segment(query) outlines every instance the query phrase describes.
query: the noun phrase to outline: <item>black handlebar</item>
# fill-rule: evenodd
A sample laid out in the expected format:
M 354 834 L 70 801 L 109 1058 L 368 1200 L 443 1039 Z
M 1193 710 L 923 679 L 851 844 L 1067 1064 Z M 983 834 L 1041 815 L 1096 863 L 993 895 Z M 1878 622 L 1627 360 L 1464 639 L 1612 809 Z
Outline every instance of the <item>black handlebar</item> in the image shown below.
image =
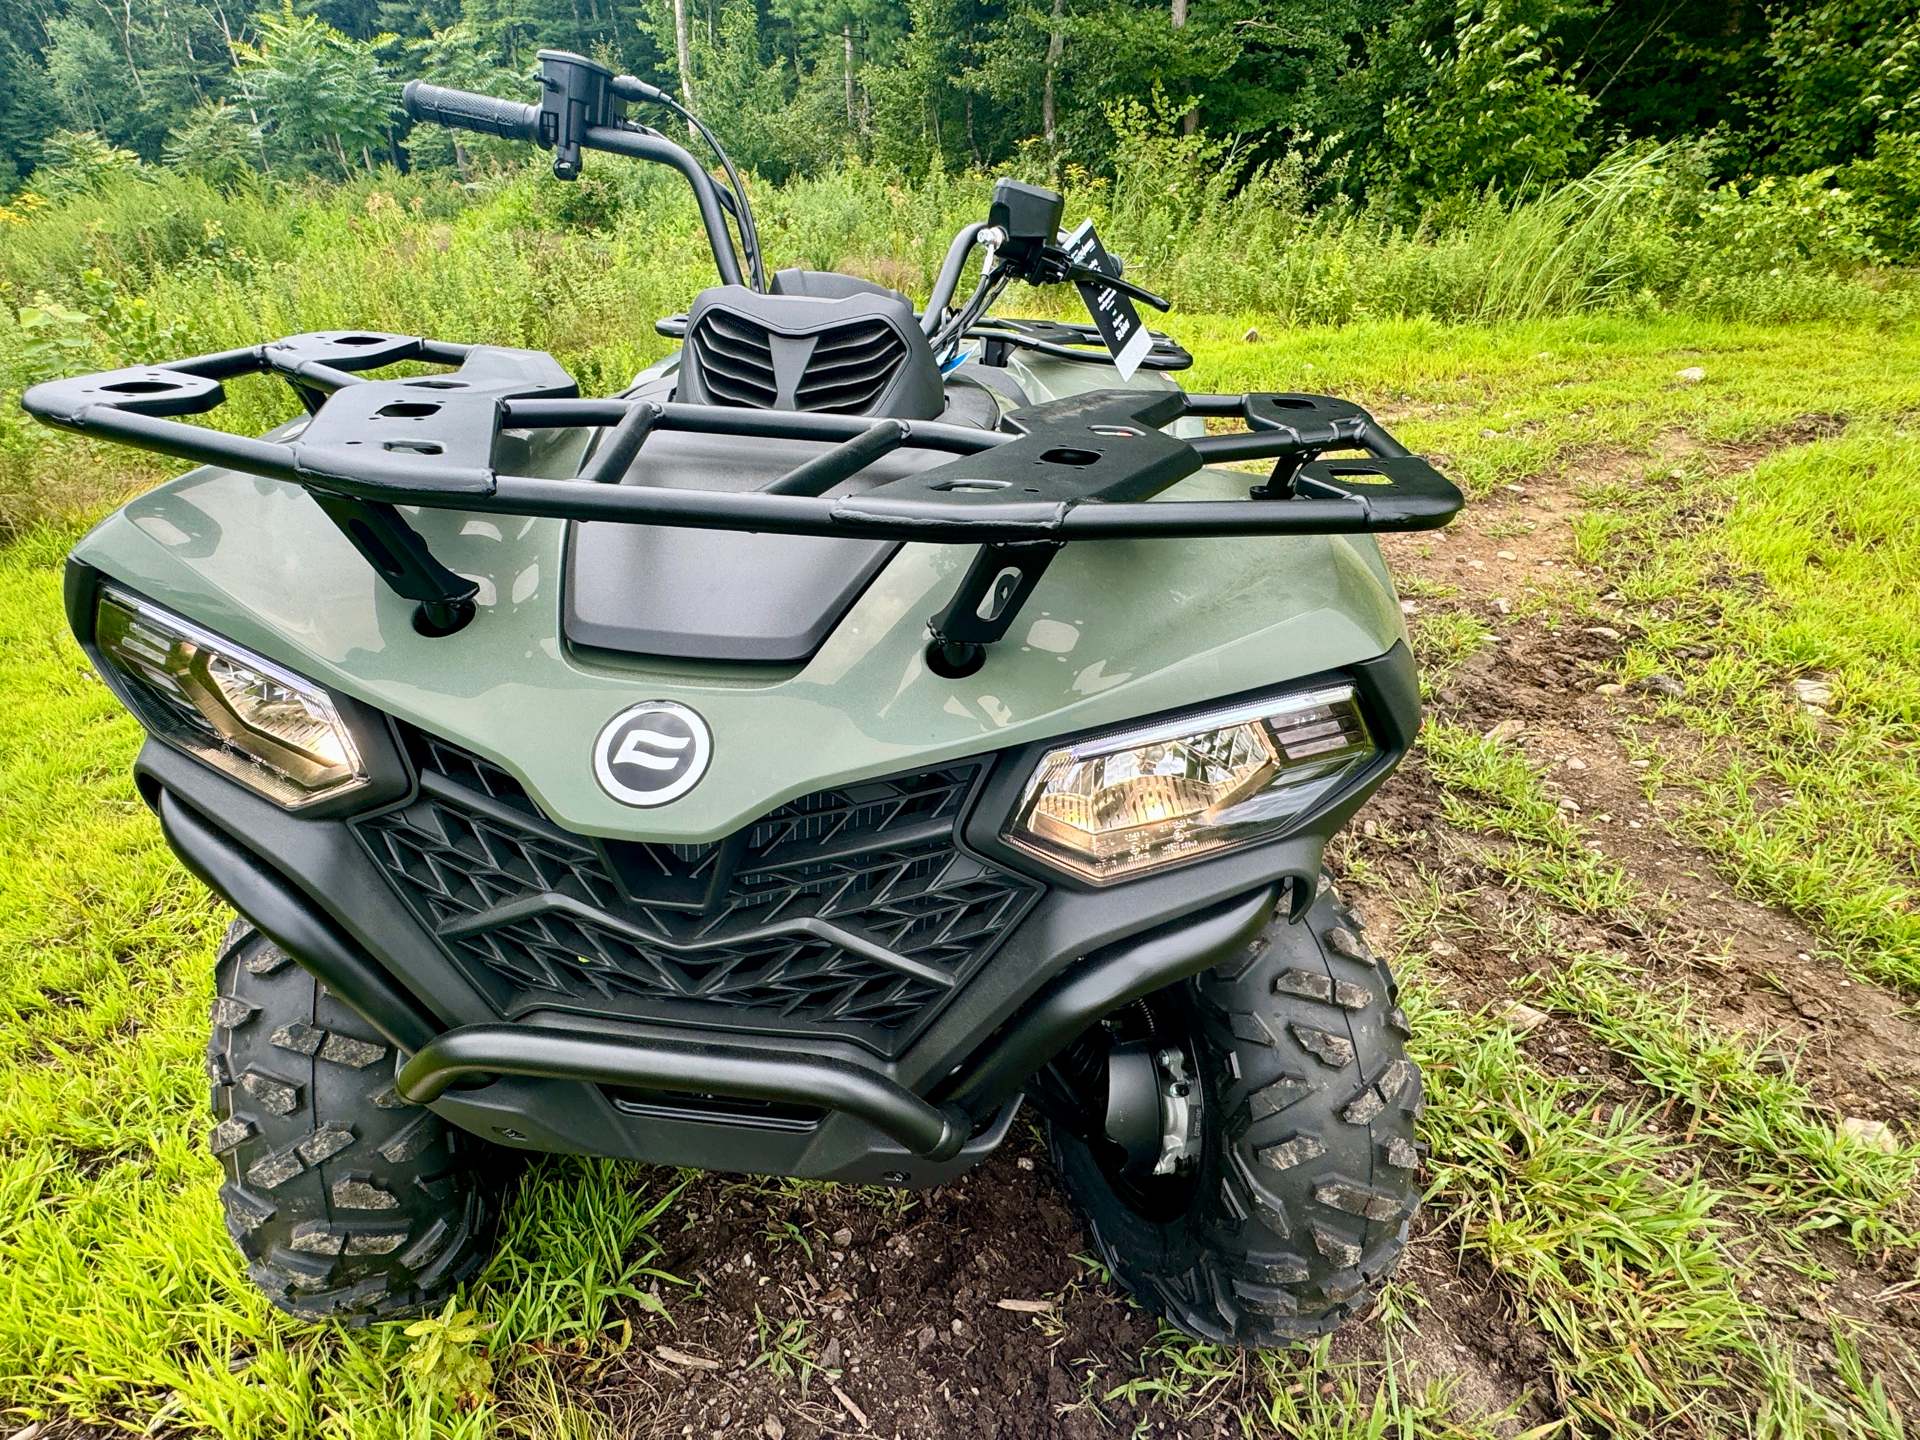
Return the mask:
M 408 82 L 403 91 L 403 107 L 413 119 L 524 142 L 538 142 L 540 107 L 434 85 L 416 79 Z
M 656 131 L 624 120 L 619 102 L 625 90 L 645 88 L 636 81 L 629 85 L 600 63 L 568 52 L 540 51 L 543 104 L 529 105 L 411 80 L 403 89 L 403 108 L 416 120 L 534 144 L 553 151 L 556 177 L 572 180 L 580 174 L 580 150 L 594 149 L 662 163 L 681 172 L 693 189 L 722 283 L 741 286 L 745 281 L 724 216 L 722 197 L 712 178 L 686 150 Z M 751 219 L 743 219 L 743 237 L 752 235 Z M 757 257 L 757 244 L 748 240 L 748 250 Z M 746 210 L 742 196 L 736 210 Z

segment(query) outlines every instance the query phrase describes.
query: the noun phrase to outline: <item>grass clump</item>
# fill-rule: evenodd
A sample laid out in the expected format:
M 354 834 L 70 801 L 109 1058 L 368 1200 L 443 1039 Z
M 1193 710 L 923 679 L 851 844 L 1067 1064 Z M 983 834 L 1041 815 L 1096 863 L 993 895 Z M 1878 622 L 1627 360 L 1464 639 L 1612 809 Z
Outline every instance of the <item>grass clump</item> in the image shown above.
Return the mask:
M 1607 957 L 1582 954 L 1541 973 L 1538 992 L 1549 1005 L 1575 1017 L 1600 1041 L 1629 1060 L 1643 1084 L 1682 1103 L 1696 1117 L 1688 1129 L 1717 1141 L 1744 1178 L 1754 1208 L 1790 1221 L 1797 1230 L 1833 1230 L 1861 1252 L 1912 1245 L 1911 1198 L 1920 1145 L 1889 1154 L 1847 1137 L 1794 1077 L 1792 1059 L 1777 1053 L 1769 1036 L 1730 1035 L 1700 1020 L 1691 996 L 1668 987 L 1657 991 L 1637 981 L 1625 966 Z
M 1644 906 L 1643 895 L 1627 873 L 1591 846 L 1582 830 L 1539 784 L 1539 777 L 1519 751 L 1488 736 L 1480 736 L 1450 721 L 1438 720 L 1422 729 L 1421 755 L 1442 790 L 1443 811 L 1448 821 L 1460 829 L 1492 832 L 1500 838 L 1482 856 L 1496 872 L 1582 914 L 1639 927 Z
M 1103 1391 L 1101 1399 L 1156 1404 L 1186 1422 L 1213 1420 L 1217 1426 L 1237 1420 L 1242 1433 L 1283 1435 L 1298 1440 L 1486 1440 L 1504 1433 L 1513 1413 L 1462 1415 L 1454 1397 L 1455 1385 L 1445 1378 L 1411 1379 L 1398 1358 L 1390 1327 L 1384 1333 L 1385 1363 L 1331 1360 L 1328 1339 L 1292 1352 L 1254 1352 L 1196 1341 L 1167 1326 L 1140 1357 L 1144 1373 Z
M 1753 1314 L 1738 1292 L 1739 1275 L 1720 1243 L 1721 1223 L 1712 1217 L 1719 1195 L 1698 1178 L 1667 1179 L 1678 1148 L 1648 1132 L 1644 1115 L 1618 1106 L 1607 1120 L 1592 1119 L 1593 1086 L 1572 1078 L 1547 1076 L 1522 1054 L 1514 1032 L 1491 1018 L 1445 1007 L 1430 989 L 1415 985 L 1402 992 L 1415 1025 L 1415 1049 L 1428 1081 L 1429 1201 L 1462 1244 L 1513 1283 L 1559 1351 L 1554 1366 L 1568 1388 L 1563 1403 L 1590 1421 L 1616 1429 L 1651 1418 L 1712 1413 L 1711 1392 L 1728 1383 L 1726 1357 L 1746 1353 Z

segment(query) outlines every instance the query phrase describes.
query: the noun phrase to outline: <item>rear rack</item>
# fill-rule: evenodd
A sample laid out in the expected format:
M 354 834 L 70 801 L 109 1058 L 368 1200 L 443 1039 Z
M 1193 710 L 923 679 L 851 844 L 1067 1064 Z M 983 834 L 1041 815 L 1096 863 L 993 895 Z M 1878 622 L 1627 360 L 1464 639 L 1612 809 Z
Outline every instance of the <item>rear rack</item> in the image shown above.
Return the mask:
M 394 592 L 418 603 L 414 625 L 425 635 L 450 634 L 472 619 L 476 584 L 444 568 L 397 507 L 403 505 L 599 522 L 981 545 L 953 601 L 930 622 L 929 666 L 945 675 L 969 674 L 1007 630 L 1059 547 L 1073 540 L 1384 532 L 1440 528 L 1462 507 L 1462 493 L 1351 402 L 1305 394 L 1188 395 L 1178 391 L 1099 390 L 1012 411 L 1000 432 L 930 422 L 579 397 L 574 379 L 545 353 L 370 332 L 317 332 L 226 352 L 48 382 L 27 390 L 22 406 L 44 423 L 90 436 L 304 486 Z M 833 447 L 754 492 L 733 493 L 619 485 L 652 432 L 663 430 L 828 442 Z M 254 373 L 280 374 L 312 416 L 298 436 L 278 442 L 230 434 L 177 418 L 210 412 L 226 400 L 222 380 Z M 494 469 L 502 433 L 568 427 L 600 430 L 577 477 L 556 479 L 503 474 Z M 1147 502 L 1207 463 L 1272 459 L 1274 472 L 1243 501 Z M 948 453 L 955 459 L 854 495 L 825 493 L 901 448 Z M 1188 416 L 1241 420 L 1247 430 L 1181 441 L 1162 429 Z M 452 366 L 453 373 L 369 381 L 355 373 L 410 361 Z M 1366 459 L 1325 461 L 1325 452 L 1363 450 Z

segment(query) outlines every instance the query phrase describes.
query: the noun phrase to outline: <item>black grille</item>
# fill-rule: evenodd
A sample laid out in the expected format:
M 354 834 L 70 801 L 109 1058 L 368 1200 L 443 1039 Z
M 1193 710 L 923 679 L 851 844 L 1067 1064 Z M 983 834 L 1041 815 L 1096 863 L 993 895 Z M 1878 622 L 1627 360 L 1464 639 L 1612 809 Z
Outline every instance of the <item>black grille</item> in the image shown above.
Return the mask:
M 878 404 L 892 379 L 909 358 L 905 340 L 884 320 L 871 319 L 820 331 L 794 391 L 793 404 L 800 411 L 864 414 Z M 771 333 L 757 323 L 717 308 L 704 311 L 689 336 L 708 395 L 714 403 L 749 408 L 773 408 L 780 400 Z
M 718 309 L 705 311 L 688 339 L 696 351 L 702 377 L 709 395 L 715 403 L 750 408 L 774 408 L 778 394 L 769 333 L 760 325 Z
M 389 880 L 465 971 L 509 1014 L 539 1007 L 842 1035 L 889 1054 L 898 1050 L 1031 907 L 1041 887 L 976 860 L 955 846 L 953 827 L 982 767 L 975 761 L 819 793 L 785 804 L 723 842 L 697 846 L 587 840 L 554 827 L 506 771 L 417 731 L 407 737 L 422 785 L 413 804 L 356 822 L 358 832 Z

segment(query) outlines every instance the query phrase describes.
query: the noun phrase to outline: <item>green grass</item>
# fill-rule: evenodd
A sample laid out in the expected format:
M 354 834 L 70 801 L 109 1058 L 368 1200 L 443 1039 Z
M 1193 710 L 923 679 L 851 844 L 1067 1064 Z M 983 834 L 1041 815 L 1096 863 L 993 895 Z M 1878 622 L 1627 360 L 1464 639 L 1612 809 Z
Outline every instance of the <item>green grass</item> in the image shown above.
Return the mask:
M 1860 1252 L 1913 1246 L 1911 1201 L 1920 1144 L 1887 1154 L 1849 1138 L 1837 1128 L 1838 1117 L 1816 1104 L 1795 1077 L 1793 1058 L 1781 1055 L 1773 1035 L 1731 1035 L 1701 1020 L 1691 996 L 1671 988 L 1655 991 L 1616 959 L 1588 954 L 1564 956 L 1558 965 L 1544 972 L 1538 993 L 1549 1006 L 1579 1020 L 1599 1040 L 1628 1059 L 1644 1084 L 1682 1104 L 1695 1132 L 1723 1146 L 1742 1175 L 1756 1208 L 1802 1229 L 1834 1229 Z
M 1622 611 L 1644 628 L 1624 667 L 1628 677 L 1663 669 L 1684 678 L 1688 695 L 1666 707 L 1706 742 L 1705 754 L 1684 772 L 1694 787 L 1685 828 L 1745 894 L 1795 912 L 1817 925 L 1836 952 L 1861 973 L 1920 991 L 1920 623 L 1920 533 L 1912 522 L 1920 481 L 1920 445 L 1907 418 L 1920 406 L 1920 383 L 1910 378 L 1881 404 L 1839 407 L 1857 417 L 1842 435 L 1766 455 L 1749 472 L 1720 467 L 1651 489 L 1628 502 L 1596 552 L 1615 570 Z M 1790 694 L 1794 679 L 1824 677 L 1834 693 L 1831 718 L 1814 715 Z M 1710 643 L 1718 652 L 1703 666 L 1684 656 L 1683 648 Z
M 212 946 L 225 919 L 171 859 L 128 774 L 140 737 L 64 633 L 58 563 L 77 530 L 48 530 L 0 551 L 0 910 L 0 1397 L 16 1418 L 49 1412 L 168 1419 L 228 1436 L 347 1434 L 370 1437 L 488 1433 L 490 1420 L 399 1364 L 417 1343 L 392 1325 L 358 1335 L 286 1325 L 250 1287 L 218 1217 L 216 1165 L 204 1150 L 206 1092 L 201 1067 Z M 679 1282 L 652 1267 L 647 1232 L 670 1198 L 634 1184 L 634 1166 L 553 1159 L 534 1168 L 510 1217 L 502 1256 L 476 1289 L 494 1346 L 591 1342 L 649 1303 L 646 1289 Z
M 1098 1391 L 1101 1399 L 1156 1404 L 1185 1422 L 1233 1424 L 1245 1435 L 1279 1434 L 1294 1440 L 1490 1440 L 1503 1433 L 1512 1413 L 1464 1413 L 1456 1398 L 1457 1383 L 1443 1377 L 1414 1382 L 1401 1377 L 1391 1333 L 1385 1338 L 1387 1364 L 1330 1360 L 1327 1340 L 1293 1352 L 1252 1353 L 1193 1340 L 1165 1327 L 1141 1358 L 1154 1364 L 1154 1375 L 1137 1377 Z
M 1841 1135 L 1834 1116 L 1815 1104 L 1769 1035 L 1734 1035 L 1702 1021 L 1684 989 L 1654 987 L 1620 957 L 1573 947 L 1550 911 L 1502 912 L 1500 939 L 1526 960 L 1532 971 L 1528 988 L 1552 1008 L 1575 1018 L 1609 1049 L 1629 1060 L 1641 1081 L 1657 1094 L 1684 1103 L 1693 1118 L 1686 1131 L 1720 1144 L 1745 1180 L 1753 1206 L 1798 1229 L 1834 1229 L 1860 1251 L 1913 1245 L 1911 1203 L 1920 1143 L 1889 1156 Z M 1442 722 L 1429 725 L 1422 735 L 1422 754 L 1439 784 L 1448 821 L 1491 838 L 1477 853 L 1494 873 L 1574 915 L 1609 920 L 1644 936 L 1656 908 L 1620 866 L 1592 847 L 1589 832 L 1561 810 L 1516 748 Z
M 1647 902 L 1634 881 L 1622 869 L 1591 847 L 1586 833 L 1539 783 L 1540 778 L 1516 749 L 1442 719 L 1424 726 L 1420 741 L 1422 756 L 1441 787 L 1445 818 L 1460 829 L 1490 831 L 1498 838 L 1481 853 L 1494 871 L 1580 914 L 1640 927 Z
M 1530 472 L 1555 442 L 1554 389 L 1588 387 L 1597 366 L 1617 396 L 1670 389 L 1672 370 L 1704 359 L 1712 391 L 1726 384 L 1712 360 L 1729 345 L 1756 359 L 1768 348 L 1724 321 L 1823 317 L 1861 340 L 1912 315 L 1917 292 L 1901 274 L 1862 275 L 1826 237 L 1800 233 L 1776 200 L 1719 196 L 1711 220 L 1681 215 L 1667 157 L 1640 152 L 1604 162 L 1590 176 L 1516 208 L 1492 198 L 1460 209 L 1446 226 L 1403 230 L 1339 206 L 1307 214 L 1296 185 L 1260 183 L 1234 192 L 1203 143 L 1140 139 L 1111 182 L 1087 183 L 1069 197 L 1070 213 L 1093 215 L 1111 245 L 1181 306 L 1173 328 L 1203 341 L 1245 388 L 1353 386 L 1344 362 L 1359 358 L 1372 386 L 1414 379 L 1458 417 L 1514 364 L 1525 367 L 1536 413 L 1490 416 L 1497 443 L 1443 443 L 1475 489 Z M 333 188 L 280 186 L 228 195 L 193 177 L 158 170 L 35 210 L 0 209 L 0 535 L 118 496 L 126 463 L 70 441 L 54 447 L 16 412 L 11 397 L 49 376 L 219 350 L 305 330 L 350 326 L 544 349 L 558 356 L 591 394 L 609 393 L 670 346 L 652 327 L 712 281 L 711 260 L 684 187 L 654 167 L 608 165 L 577 185 L 555 184 L 540 165 L 494 176 L 470 193 L 446 179 L 385 174 Z M 953 231 L 985 213 L 989 177 L 937 174 L 920 183 L 857 164 L 822 178 L 756 188 L 755 203 L 771 264 L 850 269 L 924 297 Z M 254 434 L 291 411 L 279 386 L 242 381 L 216 422 Z M 1076 296 L 1059 286 L 1015 292 L 1010 304 L 1035 314 L 1081 314 Z M 1427 352 L 1459 356 L 1473 389 L 1451 391 Z M 1356 345 L 1313 328 L 1336 321 L 1373 337 Z M 1659 408 L 1701 411 L 1704 392 Z M 1676 344 L 1690 353 L 1679 367 L 1663 357 Z M 1606 405 L 1586 413 L 1619 420 L 1626 412 Z M 1251 327 L 1265 342 L 1228 346 Z M 1232 317 L 1191 327 L 1189 314 Z M 1370 352 L 1400 347 L 1398 364 Z

